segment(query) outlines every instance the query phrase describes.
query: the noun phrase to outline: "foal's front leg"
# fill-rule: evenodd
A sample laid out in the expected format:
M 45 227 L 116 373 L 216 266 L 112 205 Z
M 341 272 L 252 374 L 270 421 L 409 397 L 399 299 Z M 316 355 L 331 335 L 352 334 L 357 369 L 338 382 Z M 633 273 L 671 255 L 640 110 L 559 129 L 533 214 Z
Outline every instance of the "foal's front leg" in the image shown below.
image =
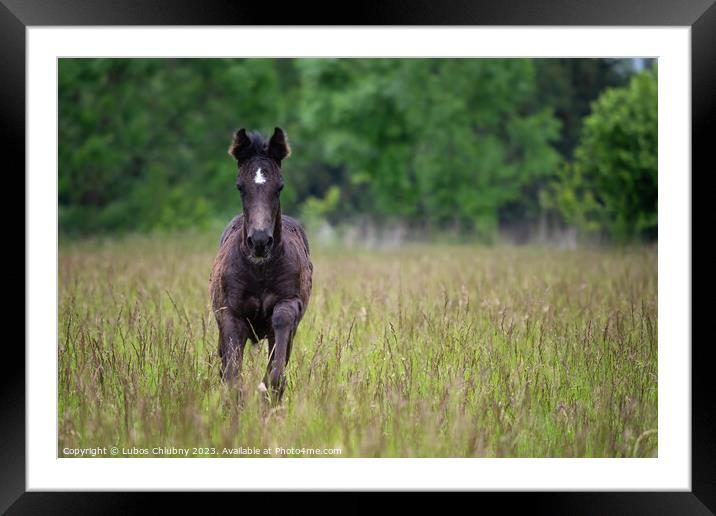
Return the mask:
M 269 349 L 269 361 L 266 378 L 272 394 L 278 401 L 282 397 L 285 387 L 285 369 L 289 358 L 292 341 L 299 320 L 301 302 L 295 298 L 277 303 L 274 308 L 271 322 L 273 331 L 273 349 Z
M 236 383 L 240 377 L 243 358 L 243 353 L 246 341 L 249 337 L 250 328 L 244 319 L 234 314 L 228 313 L 223 313 L 219 325 L 219 352 L 222 362 L 221 376 L 224 380 L 231 384 Z

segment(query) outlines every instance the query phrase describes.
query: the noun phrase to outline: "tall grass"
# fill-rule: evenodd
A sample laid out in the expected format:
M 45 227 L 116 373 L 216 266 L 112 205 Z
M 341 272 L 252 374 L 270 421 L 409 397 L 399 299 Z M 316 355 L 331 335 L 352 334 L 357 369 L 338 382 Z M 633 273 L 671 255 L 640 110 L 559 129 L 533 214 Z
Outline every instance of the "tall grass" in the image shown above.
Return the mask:
M 198 235 L 126 238 L 120 240 L 86 241 L 61 246 L 59 269 L 59 455 L 67 447 L 210 447 L 213 451 L 198 450 L 205 456 L 229 455 L 227 448 L 340 448 L 340 457 L 648 457 L 657 455 L 657 257 L 654 249 L 572 251 L 530 247 L 418 246 L 382 251 L 314 249 L 314 288 L 309 308 L 299 328 L 288 368 L 288 389 L 280 407 L 265 407 L 256 389 L 267 364 L 266 342 L 246 347 L 243 396 L 220 383 L 216 325 L 209 305 L 208 276 L 216 248 L 215 239 Z

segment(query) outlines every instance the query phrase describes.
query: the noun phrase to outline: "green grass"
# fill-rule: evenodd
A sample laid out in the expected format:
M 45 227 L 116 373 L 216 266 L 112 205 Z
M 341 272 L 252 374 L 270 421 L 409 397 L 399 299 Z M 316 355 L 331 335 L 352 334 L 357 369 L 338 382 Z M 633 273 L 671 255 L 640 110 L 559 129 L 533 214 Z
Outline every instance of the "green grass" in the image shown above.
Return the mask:
M 657 262 L 656 249 L 570 251 L 541 248 L 454 246 L 418 246 L 384 251 L 314 249 L 314 288 L 309 308 L 299 328 L 288 368 L 288 388 L 281 406 L 265 407 L 256 389 L 266 366 L 266 344 L 246 347 L 243 400 L 220 383 L 216 325 L 209 305 L 208 278 L 216 248 L 215 237 L 188 234 L 162 237 L 132 236 L 120 239 L 61 244 L 59 270 L 59 448 L 94 447 L 214 447 L 209 456 L 222 456 L 225 448 L 341 448 L 340 457 L 650 457 L 657 455 Z

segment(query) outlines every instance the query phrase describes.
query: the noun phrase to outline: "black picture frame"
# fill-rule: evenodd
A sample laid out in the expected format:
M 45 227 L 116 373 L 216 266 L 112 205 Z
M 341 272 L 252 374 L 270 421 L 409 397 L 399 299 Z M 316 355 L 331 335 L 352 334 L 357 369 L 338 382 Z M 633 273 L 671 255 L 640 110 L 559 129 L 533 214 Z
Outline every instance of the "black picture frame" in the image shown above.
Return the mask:
M 0 0 L 0 71 L 3 86 L 0 96 L 0 141 L 7 170 L 25 170 L 25 29 L 32 26 L 97 25 L 426 25 L 691 26 L 692 134 L 692 171 L 712 172 L 713 166 L 710 135 L 714 133 L 716 105 L 716 7 L 713 0 L 629 0 L 483 1 L 461 0 L 447 3 L 424 0 L 364 2 L 324 7 L 296 3 L 272 8 L 269 21 L 265 3 L 236 1 L 122 0 Z M 480 494 L 497 500 L 505 508 L 527 503 L 531 511 L 557 513 L 602 514 L 710 514 L 716 511 L 716 446 L 713 439 L 716 429 L 708 385 L 710 363 L 708 359 L 710 339 L 692 342 L 692 492 L 534 493 Z M 147 506 L 146 499 L 155 495 L 144 493 L 25 492 L 25 352 L 5 345 L 0 414 L 2 429 L 0 443 L 0 510 L 10 514 L 83 513 L 122 514 Z M 172 497 L 186 508 L 186 497 L 175 493 Z

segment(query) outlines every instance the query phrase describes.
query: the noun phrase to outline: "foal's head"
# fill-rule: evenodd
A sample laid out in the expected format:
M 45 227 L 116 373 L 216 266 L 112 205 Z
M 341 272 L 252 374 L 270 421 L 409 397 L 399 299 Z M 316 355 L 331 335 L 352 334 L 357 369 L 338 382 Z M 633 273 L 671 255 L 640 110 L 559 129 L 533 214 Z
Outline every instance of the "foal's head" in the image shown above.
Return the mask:
M 236 185 L 241 195 L 243 205 L 245 245 L 248 251 L 248 258 L 258 264 L 270 258 L 272 249 L 280 243 L 281 231 L 280 193 L 283 187 L 283 181 L 281 173 L 281 161 L 290 154 L 290 148 L 283 130 L 277 127 L 268 142 L 258 133 L 247 133 L 245 129 L 241 129 L 234 134 L 233 140 L 228 153 L 236 159 L 238 167 Z

